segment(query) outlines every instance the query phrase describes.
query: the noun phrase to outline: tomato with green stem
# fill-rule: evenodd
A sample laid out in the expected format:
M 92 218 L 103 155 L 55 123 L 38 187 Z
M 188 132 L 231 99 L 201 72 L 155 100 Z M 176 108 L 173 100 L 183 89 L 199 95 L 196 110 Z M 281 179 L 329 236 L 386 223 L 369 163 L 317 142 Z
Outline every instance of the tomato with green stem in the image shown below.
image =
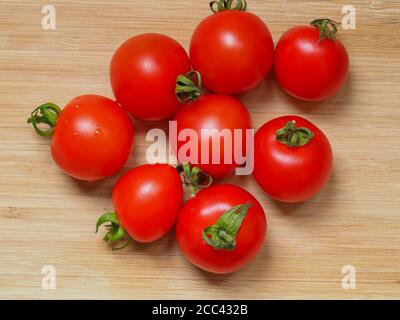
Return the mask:
M 220 94 L 208 94 L 199 97 L 201 78 L 199 72 L 184 76 L 178 77 L 176 92 L 180 100 L 184 102 L 174 117 L 177 127 L 177 135 L 176 140 L 172 141 L 172 147 L 180 163 L 188 159 L 190 163 L 215 178 L 222 178 L 231 175 L 235 169 L 247 161 L 247 137 L 252 131 L 252 123 L 250 115 L 247 109 L 239 99 L 231 96 Z
M 271 34 L 263 20 L 253 14 L 246 11 L 247 6 L 245 0 L 236 1 L 235 7 L 232 0 L 220 0 L 209 3 L 214 14 L 202 20 L 193 33 L 190 45 L 190 60 L 194 69 L 202 74 L 205 87 L 214 92 L 225 94 L 239 94 L 247 91 L 259 85 L 267 76 L 273 64 L 274 54 L 274 46 Z
M 332 172 L 333 156 L 331 146 L 328 139 L 322 131 L 309 121 L 299 116 L 283 116 L 267 122 L 256 132 L 254 147 L 254 170 L 253 174 L 260 187 L 272 198 L 279 201 L 291 203 L 303 202 L 316 195 L 326 184 Z
M 298 26 L 291 29 L 284 34 L 280 39 L 277 45 L 275 53 L 275 75 L 278 82 L 283 89 L 291 95 L 297 98 L 308 101 L 319 101 L 327 99 L 336 94 L 343 86 L 348 76 L 349 66 L 349 58 L 346 49 L 340 41 L 336 39 L 337 29 L 338 24 L 334 21 L 329 19 L 320 19 L 312 21 L 311 26 Z
M 177 75 L 188 73 L 191 69 L 189 58 L 183 47 L 175 40 L 165 35 L 152 33 L 148 33 L 132 37 L 120 46 L 113 56 L 110 68 L 110 73 L 111 85 L 116 99 L 122 106 L 136 117 L 143 120 L 152 121 L 167 119 L 173 116 L 179 108 L 180 104 L 175 95 L 175 86 Z
M 177 144 L 178 161 L 180 152 L 186 148 L 185 145 L 193 143 L 194 147 L 187 150 L 186 154 L 190 159 L 193 158 L 192 165 L 198 166 L 203 171 L 215 178 L 222 178 L 231 175 L 237 166 L 241 164 L 236 159 L 238 155 L 242 156 L 246 151 L 247 146 L 246 139 L 247 130 L 252 130 L 252 124 L 250 115 L 245 106 L 237 99 L 231 96 L 216 94 L 209 94 L 199 98 L 195 101 L 183 105 L 173 119 L 176 120 L 178 137 L 188 129 L 197 134 L 194 136 L 186 136 L 186 139 L 178 139 Z M 197 151 L 197 157 L 192 155 L 193 151 Z
M 133 239 L 139 242 L 147 243 L 155 241 L 166 235 L 175 223 L 181 208 L 183 199 L 183 190 L 181 178 L 177 170 L 173 167 L 167 164 L 147 164 L 136 167 L 124 174 L 116 183 L 112 192 L 112 201 L 116 212 L 107 213 L 101 216 L 97 223 L 97 231 L 100 225 L 108 223 L 108 231 L 104 238 L 105 241 L 116 242 L 128 237 L 128 242 Z
M 51 154 L 57 165 L 67 174 L 80 180 L 91 181 L 99 180 L 113 175 L 121 169 L 128 159 L 132 148 L 134 136 L 134 128 L 128 114 L 115 101 L 99 95 L 83 95 L 73 99 L 65 106 L 63 110 L 53 103 L 47 103 L 40 106 L 33 111 L 28 121 L 40 136 L 52 137 L 51 144 Z M 43 125 L 49 126 L 44 130 Z
M 176 237 L 180 248 L 185 257 L 192 263 L 203 270 L 214 273 L 230 273 L 238 270 L 250 262 L 262 248 L 265 239 L 267 226 L 266 216 L 262 207 L 255 197 L 245 190 L 237 186 L 229 184 L 218 184 L 200 191 L 193 197 L 187 201 L 180 213 L 176 227 Z

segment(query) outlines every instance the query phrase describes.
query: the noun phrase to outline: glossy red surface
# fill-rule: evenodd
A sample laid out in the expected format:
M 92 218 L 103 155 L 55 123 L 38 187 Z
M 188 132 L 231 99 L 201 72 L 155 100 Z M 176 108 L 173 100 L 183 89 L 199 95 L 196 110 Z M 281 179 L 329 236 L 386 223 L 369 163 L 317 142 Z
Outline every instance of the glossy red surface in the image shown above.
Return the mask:
M 180 214 L 176 228 L 176 235 L 179 246 L 186 258 L 192 263 L 200 268 L 213 273 L 228 273 L 236 271 L 245 266 L 251 259 L 255 257 L 262 247 L 265 239 L 267 226 L 265 213 L 259 202 L 249 193 L 245 190 L 237 186 L 228 184 L 221 184 L 212 186 L 197 193 L 195 197 L 187 201 Z M 223 213 L 237 205 L 246 203 L 251 202 L 252 206 L 248 211 L 236 236 L 236 247 L 232 250 L 217 250 L 205 242 L 202 237 L 202 233 L 205 228 L 214 224 Z
M 61 169 L 69 175 L 78 179 L 83 180 L 92 181 L 102 179 L 112 175 L 119 171 L 125 164 L 130 154 L 132 148 L 134 135 L 134 129 L 131 120 L 125 110 L 120 107 L 116 102 L 108 98 L 96 95 L 84 95 L 71 100 L 62 111 L 57 122 L 51 144 L 51 151 L 54 160 Z
M 272 198 L 284 202 L 302 202 L 312 197 L 322 189 L 328 180 L 332 172 L 333 158 L 331 146 L 327 138 L 324 133 L 309 121 L 298 116 L 284 116 L 272 120 L 263 125 L 257 132 L 255 136 L 255 150 L 254 177 L 263 190 Z M 296 121 L 297 127 L 305 127 L 311 130 L 315 135 L 308 144 L 298 147 L 290 147 L 276 140 L 276 132 L 280 129 L 284 127 L 287 122 L 292 120 Z
M 299 26 L 291 29 L 284 34 L 278 42 L 275 54 L 275 75 L 277 80 L 283 89 L 291 95 L 302 100 L 315 101 L 325 100 L 338 92 L 346 80 L 348 75 L 349 63 L 348 55 L 346 50 L 339 40 L 333 40 L 323 39 L 320 43 L 319 38 L 319 29 L 312 26 Z
M 131 38 L 124 43 L 115 53 L 112 59 L 110 70 L 111 85 L 115 96 L 117 100 L 121 105 L 135 116 L 143 120 L 149 120 L 153 121 L 158 120 L 167 119 L 173 116 L 179 108 L 180 104 L 175 95 L 176 76 L 189 72 L 191 68 L 189 59 L 187 54 L 183 47 L 175 40 L 167 36 L 159 34 L 142 34 Z
M 114 207 L 116 211 L 120 222 L 122 226 L 134 240 L 141 242 L 152 242 L 166 235 L 175 223 L 182 205 L 183 197 L 183 192 L 182 183 L 179 175 L 175 168 L 166 164 L 158 164 L 152 165 L 148 164 L 134 168 L 122 176 L 117 182 L 113 190 L 112 196 Z
M 201 73 L 205 87 L 215 92 L 227 94 L 243 93 L 255 87 L 263 81 L 272 67 L 274 54 L 274 47 L 271 33 L 263 21 L 252 13 L 235 10 L 228 10 L 211 15 L 201 21 L 193 33 L 190 48 L 190 58 L 193 68 Z

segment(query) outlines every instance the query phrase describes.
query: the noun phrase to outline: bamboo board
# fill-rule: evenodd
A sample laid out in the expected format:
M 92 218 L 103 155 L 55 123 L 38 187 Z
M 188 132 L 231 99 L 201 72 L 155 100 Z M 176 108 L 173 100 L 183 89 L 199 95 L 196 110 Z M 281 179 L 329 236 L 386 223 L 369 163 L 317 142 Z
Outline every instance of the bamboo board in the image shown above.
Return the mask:
M 96 93 L 112 97 L 108 76 L 109 61 L 114 50 L 130 36 L 144 32 L 162 32 L 175 38 L 187 48 L 192 31 L 201 18 L 209 14 L 207 1 L 200 0 L 138 1 L 78 1 L 52 0 L 57 13 L 56 30 L 43 30 L 41 8 L 47 2 L 22 0 L 17 2 L 1 1 L 0 9 L 0 298 L 83 299 L 97 298 L 102 299 L 207 299 L 400 298 L 400 36 L 396 30 L 400 27 L 400 1 L 351 1 L 357 12 L 356 30 L 340 30 L 339 37 L 348 48 L 351 61 L 350 77 L 344 89 L 334 98 L 323 103 L 311 104 L 296 101 L 282 92 L 271 76 L 255 90 L 240 97 L 251 112 L 256 130 L 268 119 L 285 114 L 297 114 L 305 116 L 324 130 L 330 139 L 335 153 L 334 173 L 328 186 L 314 200 L 298 205 L 287 205 L 268 200 L 251 177 L 232 178 L 226 180 L 242 184 L 260 200 L 268 215 L 269 227 L 266 244 L 257 258 L 247 268 L 226 277 L 208 274 L 190 265 L 179 252 L 172 232 L 165 238 L 151 245 L 135 244 L 123 252 L 113 253 L 93 231 L 99 213 L 112 209 L 110 195 L 116 177 L 97 183 L 83 183 L 75 181 L 60 172 L 50 158 L 49 141 L 35 136 L 25 121 L 34 106 L 49 100 L 63 106 L 73 97 L 86 93 Z M 305 24 L 315 18 L 330 17 L 340 21 L 342 17 L 341 9 L 348 1 L 249 1 L 249 9 L 267 22 L 276 42 L 284 31 L 296 24 Z M 145 161 L 144 156 L 146 148 L 145 133 L 151 128 L 165 124 L 136 124 L 136 143 L 134 153 L 124 171 Z M 42 289 L 42 270 L 44 265 L 53 265 L 56 271 L 56 290 Z M 354 266 L 356 273 L 356 288 L 347 290 L 342 287 L 342 268 L 346 265 Z

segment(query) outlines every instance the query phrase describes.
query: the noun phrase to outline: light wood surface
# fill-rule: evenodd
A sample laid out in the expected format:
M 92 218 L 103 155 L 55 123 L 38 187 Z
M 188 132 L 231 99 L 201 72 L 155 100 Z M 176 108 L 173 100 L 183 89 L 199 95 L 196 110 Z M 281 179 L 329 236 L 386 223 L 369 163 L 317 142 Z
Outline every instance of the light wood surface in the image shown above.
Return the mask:
M 268 119 L 285 114 L 297 114 L 305 116 L 326 132 L 333 146 L 335 157 L 334 172 L 328 186 L 314 200 L 298 205 L 286 205 L 269 200 L 258 187 L 252 177 L 228 179 L 244 186 L 260 200 L 268 216 L 269 228 L 265 245 L 257 258 L 247 267 L 233 275 L 223 276 L 207 274 L 190 265 L 179 252 L 172 232 L 165 238 L 151 245 L 135 244 L 123 252 L 113 253 L 93 230 L 98 215 L 112 208 L 110 193 L 117 176 L 98 183 L 84 183 L 75 181 L 60 172 L 51 159 L 48 140 L 36 136 L 25 122 L 28 115 L 34 106 L 49 100 L 63 106 L 73 97 L 86 93 L 96 93 L 112 97 L 108 75 L 109 62 L 114 50 L 130 36 L 144 32 L 162 32 L 175 38 L 187 48 L 192 31 L 201 18 L 210 14 L 207 0 L 85 1 L 23 1 L 0 1 L 0 298 L 42 298 L 46 299 L 73 298 L 183 299 L 360 298 L 400 298 L 400 35 L 400 1 L 263 1 L 249 0 L 249 10 L 257 14 L 266 21 L 276 42 L 284 31 L 296 24 L 305 24 L 315 18 L 330 17 L 340 21 L 342 5 L 353 4 L 357 10 L 357 26 L 355 30 L 340 30 L 339 37 L 347 47 L 351 58 L 351 74 L 346 86 L 335 98 L 320 104 L 310 104 L 297 101 L 283 94 L 271 75 L 259 88 L 241 97 L 251 112 L 256 130 Z M 143 162 L 146 148 L 145 134 L 148 129 L 161 124 L 137 124 L 135 150 L 124 171 Z M 41 28 L 41 7 L 46 4 L 53 4 L 57 11 L 57 30 L 49 31 Z M 43 290 L 41 269 L 45 265 L 54 265 L 57 273 L 56 290 Z M 346 290 L 341 287 L 343 265 L 353 265 L 356 269 L 356 290 Z

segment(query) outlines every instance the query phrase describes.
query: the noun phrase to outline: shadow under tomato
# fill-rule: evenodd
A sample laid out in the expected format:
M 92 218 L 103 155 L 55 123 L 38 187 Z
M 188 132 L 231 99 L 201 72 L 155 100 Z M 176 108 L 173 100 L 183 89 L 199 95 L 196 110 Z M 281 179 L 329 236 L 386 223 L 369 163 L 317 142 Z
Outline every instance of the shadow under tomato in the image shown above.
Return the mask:
M 146 136 L 147 132 L 152 129 L 156 128 L 164 130 L 167 134 L 168 130 L 168 121 L 170 120 L 152 121 L 148 121 L 142 120 L 135 118 L 132 117 L 134 125 L 135 130 L 135 134 L 140 135 Z
M 111 191 L 115 183 L 119 178 L 119 177 L 130 169 L 129 167 L 125 167 L 116 174 L 110 177 L 100 180 L 91 182 L 79 180 L 68 176 L 65 176 L 72 182 L 72 186 L 73 186 L 81 192 L 87 195 L 92 196 L 98 196 L 111 195 Z
M 232 273 L 222 274 L 216 274 L 205 271 L 195 266 L 192 267 L 196 268 L 196 273 L 205 281 L 211 286 L 216 287 L 222 288 L 226 290 L 230 290 L 234 287 L 237 287 L 238 285 L 235 279 L 239 279 L 241 280 L 245 279 L 248 283 L 247 289 L 251 289 L 252 285 L 262 280 L 264 276 L 268 274 L 269 266 L 272 265 L 272 257 L 270 253 L 270 247 L 267 240 L 263 248 L 256 257 L 253 258 L 247 265 L 240 269 Z M 191 262 L 186 262 L 189 264 Z M 240 295 L 240 292 L 237 293 Z M 260 268 L 260 264 L 262 265 Z
M 130 254 L 141 254 L 157 256 L 166 254 L 166 253 L 170 254 L 171 251 L 176 250 L 175 227 L 162 238 L 150 243 L 143 243 L 136 241 L 132 239 L 132 240 L 128 246 L 120 250 L 115 250 L 114 253 L 123 255 Z M 122 246 L 126 243 L 127 239 L 125 239 L 115 244 L 109 243 L 110 251 L 114 248 L 118 248 Z
M 280 91 L 280 97 L 284 104 L 290 105 L 297 109 L 301 112 L 305 114 L 311 114 L 316 112 L 321 113 L 328 113 L 333 116 L 338 115 L 343 115 L 345 112 L 348 105 L 351 104 L 351 100 L 354 95 L 354 91 L 352 94 L 353 86 L 353 78 L 350 73 L 347 80 L 341 89 L 337 94 L 330 98 L 323 101 L 304 101 L 296 98 L 286 93 L 283 89 L 278 86 Z
M 249 111 L 252 111 L 251 105 L 259 103 L 261 100 L 263 105 L 266 105 L 275 99 L 278 87 L 275 80 L 273 73 L 271 72 L 258 86 L 244 93 L 236 95 L 236 97 L 243 101 L 249 107 Z
M 309 218 L 319 215 L 330 206 L 335 203 L 337 199 L 336 188 L 336 184 L 337 180 L 336 177 L 335 170 L 334 168 L 332 174 L 326 185 L 319 194 L 308 200 L 300 203 L 286 203 L 280 202 L 276 200 L 271 199 L 269 204 L 272 209 L 276 209 L 281 214 L 290 216 L 292 215 L 297 217 L 302 216 Z

